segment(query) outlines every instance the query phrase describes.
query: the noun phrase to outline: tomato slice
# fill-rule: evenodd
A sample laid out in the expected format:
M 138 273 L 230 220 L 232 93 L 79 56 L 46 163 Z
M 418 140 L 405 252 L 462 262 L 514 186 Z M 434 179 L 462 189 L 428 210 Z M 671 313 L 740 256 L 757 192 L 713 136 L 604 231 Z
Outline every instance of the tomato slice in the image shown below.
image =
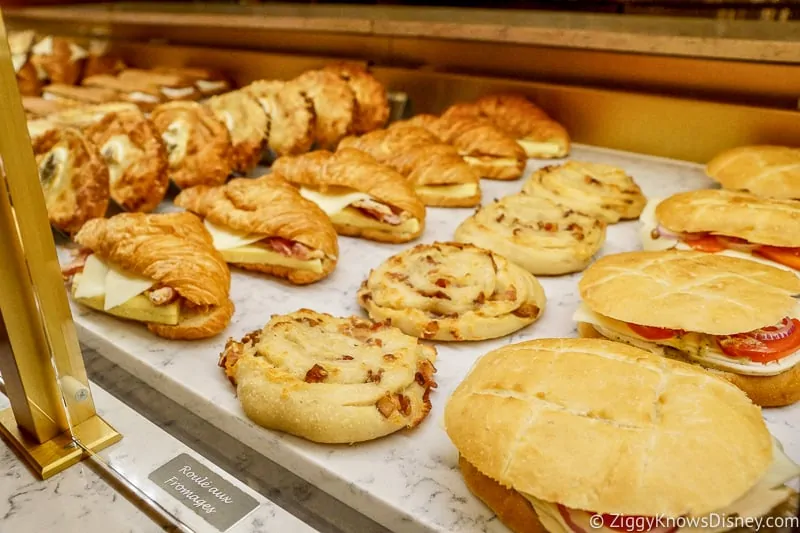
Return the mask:
M 649 340 L 661 340 L 673 338 L 684 332 L 681 330 L 675 330 L 671 329 L 640 325 L 631 323 L 627 323 L 628 327 L 636 334 Z
M 800 319 L 790 319 L 794 326 L 792 333 L 784 338 L 776 340 L 759 340 L 755 335 L 760 331 L 769 331 L 770 328 L 763 328 L 755 332 L 726 336 L 717 337 L 717 342 L 723 353 L 732 357 L 747 358 L 755 362 L 765 363 L 778 360 L 800 350 Z
M 766 258 L 789 267 L 800 270 L 800 248 L 789 248 L 770 246 L 762 246 L 754 252 Z
M 700 234 L 696 235 L 685 235 L 683 238 L 684 242 L 693 249 L 699 251 L 710 253 L 716 253 L 726 249 L 725 245 L 717 236 L 709 234 Z

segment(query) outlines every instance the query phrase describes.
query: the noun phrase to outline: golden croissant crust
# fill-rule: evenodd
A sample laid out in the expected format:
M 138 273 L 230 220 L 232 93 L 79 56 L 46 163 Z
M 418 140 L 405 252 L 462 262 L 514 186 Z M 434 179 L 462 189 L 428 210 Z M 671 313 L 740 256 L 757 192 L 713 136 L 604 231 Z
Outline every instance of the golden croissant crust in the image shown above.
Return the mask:
M 229 131 L 232 143 L 231 158 L 233 170 L 245 174 L 253 170 L 261 159 L 269 130 L 268 118 L 262 107 L 254 98 L 244 91 L 233 91 L 228 93 L 210 98 L 206 103 L 207 107 L 212 111 L 219 121 L 225 124 Z
M 288 82 L 287 86 L 299 91 L 312 101 L 316 117 L 314 138 L 317 148 L 330 149 L 335 148 L 339 141 L 351 132 L 355 107 L 355 96 L 348 83 L 332 72 L 323 70 L 308 71 Z
M 241 89 L 249 94 L 259 102 L 269 119 L 269 133 L 267 142 L 270 149 L 278 156 L 304 153 L 309 151 L 314 141 L 314 131 L 315 119 L 313 103 L 295 86 L 287 86 L 286 82 L 260 80 Z
M 65 38 L 49 36 L 44 39 L 51 39 L 52 52 L 46 55 L 34 53 L 30 56 L 30 60 L 37 70 L 43 72 L 46 78 L 53 83 L 59 83 L 69 85 L 76 85 L 80 77 L 82 68 L 85 60 L 81 59 L 72 60 L 73 52 L 72 47 L 77 45 L 74 45 L 71 40 Z
M 504 258 L 490 251 L 467 244 L 438 242 L 414 247 L 390 258 L 371 272 L 358 291 L 358 302 L 369 314 L 373 320 L 388 320 L 407 334 L 426 339 L 454 341 L 479 340 L 501 337 L 531 324 L 541 316 L 545 305 L 544 291 L 534 276 Z
M 355 96 L 355 104 L 352 131 L 356 134 L 363 134 L 383 127 L 389 118 L 390 108 L 387 93 L 385 87 L 367 71 L 357 64 L 343 62 L 328 65 L 323 69 L 337 75 L 348 83 Z
M 39 96 L 42 92 L 42 84 L 35 67 L 30 61 L 27 61 L 16 74 L 18 87 L 22 96 Z
M 58 230 L 71 234 L 78 231 L 88 220 L 105 215 L 109 202 L 109 174 L 106 166 L 94 145 L 78 129 L 54 127 L 33 138 L 33 149 L 45 198 L 50 223 Z
M 277 237 L 302 244 L 309 248 L 323 252 L 324 256 L 320 258 L 323 266 L 321 273 L 264 264 L 236 264 L 241 268 L 262 272 L 289 279 L 292 283 L 303 284 L 315 282 L 327 276 L 335 268 L 338 257 L 338 244 L 337 235 L 327 215 L 313 202 L 302 197 L 295 188 L 278 175 L 272 174 L 258 179 L 235 179 L 223 186 L 212 187 L 199 186 L 184 190 L 175 198 L 175 204 L 208 219 L 212 223 L 253 234 L 261 234 L 267 237 Z
M 237 395 L 247 416 L 261 426 L 282 431 L 321 443 L 353 443 L 375 439 L 403 429 L 418 426 L 431 410 L 430 391 L 438 385 L 434 381 L 436 349 L 423 344 L 386 323 L 376 323 L 357 317 L 339 318 L 305 309 L 290 314 L 273 316 L 263 330 L 250 333 L 240 341 L 229 340 L 220 359 L 220 365 L 237 388 Z

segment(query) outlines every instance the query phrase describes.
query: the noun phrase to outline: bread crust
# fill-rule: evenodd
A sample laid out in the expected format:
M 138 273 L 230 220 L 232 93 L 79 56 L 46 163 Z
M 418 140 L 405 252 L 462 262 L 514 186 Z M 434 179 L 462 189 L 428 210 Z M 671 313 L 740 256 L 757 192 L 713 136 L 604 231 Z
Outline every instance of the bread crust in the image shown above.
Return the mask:
M 706 168 L 706 174 L 727 189 L 747 190 L 759 196 L 788 199 L 800 199 L 800 149 L 781 146 L 759 145 L 739 147 L 720 153 L 709 162 Z
M 355 97 L 354 116 L 352 126 L 352 132 L 360 135 L 383 127 L 389 118 L 390 110 L 386 89 L 376 78 L 358 64 L 342 62 L 324 66 L 324 70 L 335 74 L 347 82 Z
M 225 124 L 229 131 L 232 143 L 231 158 L 233 170 L 245 174 L 253 170 L 261 160 L 269 131 L 268 117 L 261 106 L 254 98 L 244 91 L 232 91 L 209 99 L 205 104 L 214 114 L 218 120 Z
M 792 295 L 800 294 L 800 279 L 795 273 L 748 260 L 700 252 L 671 250 L 662 252 L 631 252 L 611 255 L 599 259 L 586 270 L 578 285 L 582 298 L 593 311 L 624 322 L 717 335 L 728 335 L 752 331 L 759 328 L 776 324 L 795 310 L 797 304 Z

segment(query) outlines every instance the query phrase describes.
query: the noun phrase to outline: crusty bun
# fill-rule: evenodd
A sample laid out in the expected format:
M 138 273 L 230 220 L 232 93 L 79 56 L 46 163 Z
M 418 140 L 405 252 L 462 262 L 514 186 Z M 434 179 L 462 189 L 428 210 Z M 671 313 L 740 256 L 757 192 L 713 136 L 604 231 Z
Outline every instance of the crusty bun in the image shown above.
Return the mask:
M 585 272 L 579 283 L 580 294 L 586 304 L 595 312 L 624 322 L 717 335 L 726 335 L 747 332 L 777 323 L 795 310 L 797 303 L 793 296 L 800 293 L 800 279 L 795 273 L 748 260 L 700 252 L 671 250 L 663 252 L 631 252 L 606 256 L 593 263 Z
M 685 192 L 674 195 L 659 203 L 656 209 L 657 220 L 666 228 L 674 232 L 706 232 L 745 239 L 754 243 L 785 247 L 800 247 L 800 201 L 762 198 L 748 193 L 714 189 Z
M 761 196 L 777 198 L 800 198 L 800 149 L 780 146 L 765 146 L 747 146 L 735 148 L 719 154 L 709 162 L 706 168 L 706 174 L 727 189 L 747 190 Z
M 450 398 L 445 410 L 445 429 L 463 458 L 496 482 L 541 501 L 557 502 L 569 508 L 625 515 L 699 516 L 724 508 L 743 496 L 765 474 L 773 460 L 772 439 L 762 419 L 760 410 L 735 386 L 696 367 L 662 357 L 620 343 L 591 339 L 539 339 L 503 347 L 482 357 Z

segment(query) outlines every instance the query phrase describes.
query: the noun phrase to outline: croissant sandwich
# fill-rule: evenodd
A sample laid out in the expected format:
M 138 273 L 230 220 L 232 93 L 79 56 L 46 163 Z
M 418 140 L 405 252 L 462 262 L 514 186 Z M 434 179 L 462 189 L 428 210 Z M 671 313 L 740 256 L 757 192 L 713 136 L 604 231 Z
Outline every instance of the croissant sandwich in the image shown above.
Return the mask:
M 221 254 L 213 248 L 211 235 L 206 231 L 200 219 L 189 213 L 154 214 L 124 213 L 108 219 L 95 219 L 88 222 L 74 238 L 82 247 L 75 261 L 63 269 L 63 274 L 72 281 L 72 296 L 79 304 L 125 319 L 145 323 L 150 331 L 163 338 L 189 340 L 207 338 L 220 333 L 229 323 L 235 307 L 229 297 L 230 285 L 230 272 Z
M 338 255 L 337 235 L 328 217 L 315 203 L 302 197 L 296 188 L 274 173 L 258 179 L 235 179 L 222 187 L 199 186 L 184 190 L 175 198 L 175 203 L 205 218 L 205 225 L 212 236 L 214 245 L 226 261 L 242 268 L 285 278 L 296 284 L 312 283 L 326 277 L 336 266 Z

